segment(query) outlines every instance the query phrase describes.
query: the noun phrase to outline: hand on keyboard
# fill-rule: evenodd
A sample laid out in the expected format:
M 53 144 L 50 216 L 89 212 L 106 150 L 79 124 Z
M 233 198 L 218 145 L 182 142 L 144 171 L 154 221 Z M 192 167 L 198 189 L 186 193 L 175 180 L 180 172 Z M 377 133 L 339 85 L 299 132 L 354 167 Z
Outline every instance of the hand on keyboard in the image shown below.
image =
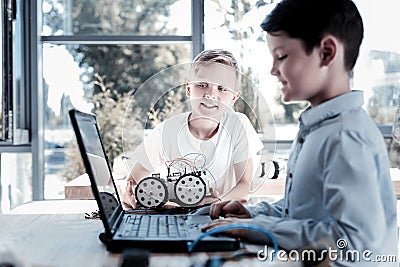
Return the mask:
M 201 229 L 204 232 L 218 227 L 227 225 L 232 224 L 240 224 L 251 223 L 253 219 L 247 218 L 222 218 L 224 219 L 220 219 L 214 220 L 204 225 Z M 248 235 L 247 236 L 248 231 L 247 229 L 241 228 L 234 228 L 223 232 L 225 234 L 246 240 Z

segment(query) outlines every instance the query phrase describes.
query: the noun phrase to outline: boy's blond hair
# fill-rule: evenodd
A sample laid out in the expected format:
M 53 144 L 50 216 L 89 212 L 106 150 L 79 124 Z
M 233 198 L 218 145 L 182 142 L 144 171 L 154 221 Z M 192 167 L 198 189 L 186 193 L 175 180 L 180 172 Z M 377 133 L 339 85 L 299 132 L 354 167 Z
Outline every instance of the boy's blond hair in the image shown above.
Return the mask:
M 211 49 L 209 50 L 205 50 L 201 52 L 197 55 L 193 61 L 192 66 L 192 73 L 196 73 L 202 65 L 203 66 L 212 63 L 216 63 L 220 64 L 225 65 L 235 70 L 237 78 L 237 80 L 236 84 L 237 84 L 236 88 L 239 88 L 240 77 L 240 73 L 239 66 L 237 61 L 231 52 L 228 51 L 223 49 Z
M 205 62 L 213 62 L 223 64 L 233 68 L 238 71 L 239 71 L 239 69 L 237 61 L 232 54 L 232 53 L 226 50 L 220 49 L 212 49 L 210 50 L 205 50 L 198 54 L 193 61 L 194 65 L 197 65 L 198 63 Z

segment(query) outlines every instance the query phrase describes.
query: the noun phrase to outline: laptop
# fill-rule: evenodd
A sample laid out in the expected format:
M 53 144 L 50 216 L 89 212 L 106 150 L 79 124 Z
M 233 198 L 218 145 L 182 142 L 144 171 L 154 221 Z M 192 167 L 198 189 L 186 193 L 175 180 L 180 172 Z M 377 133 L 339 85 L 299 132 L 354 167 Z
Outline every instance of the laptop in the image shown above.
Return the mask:
M 188 244 L 192 242 L 202 234 L 201 229 L 202 225 L 210 221 L 210 217 L 206 215 L 177 214 L 149 214 L 145 212 L 136 213 L 124 210 L 117 189 L 104 147 L 95 115 L 82 112 L 75 109 L 70 109 L 69 114 L 83 161 L 91 183 L 93 194 L 98 205 L 100 218 L 104 226 L 104 232 L 100 233 L 99 238 L 105 244 L 108 251 L 119 252 L 126 248 L 138 248 L 145 249 L 155 252 L 188 252 Z M 226 236 L 209 236 L 203 239 L 194 247 L 193 251 L 230 251 L 239 249 L 240 245 L 239 240 Z

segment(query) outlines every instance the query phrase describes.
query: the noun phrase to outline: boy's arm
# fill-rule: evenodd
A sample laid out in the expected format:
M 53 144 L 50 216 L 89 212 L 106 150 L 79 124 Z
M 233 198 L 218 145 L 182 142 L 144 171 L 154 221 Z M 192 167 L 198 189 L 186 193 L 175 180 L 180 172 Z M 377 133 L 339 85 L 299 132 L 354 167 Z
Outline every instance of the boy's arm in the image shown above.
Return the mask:
M 322 203 L 314 203 L 315 207 L 323 206 L 327 214 L 319 219 L 307 218 L 280 218 L 258 214 L 253 218 L 252 223 L 265 227 L 275 236 L 281 246 L 286 249 L 297 249 L 322 240 L 328 237 L 334 242 L 344 239 L 348 244 L 347 249 L 370 250 L 375 253 L 381 251 L 382 239 L 389 244 L 397 243 L 390 240 L 396 238 L 397 231 L 396 222 L 396 214 L 393 191 L 390 187 L 390 178 L 385 169 L 385 158 L 381 158 L 371 151 L 371 144 L 358 141 L 356 136 L 343 134 L 339 142 L 333 143 L 329 150 L 329 155 L 323 160 L 325 168 L 323 179 L 324 183 L 322 188 L 325 198 Z M 260 236 L 249 233 L 249 239 L 253 241 L 260 241 Z M 294 210 L 300 203 L 291 203 Z M 292 188 L 293 191 L 300 188 Z
M 236 186 L 226 194 L 222 196 L 222 200 L 230 200 L 234 199 L 243 200 L 243 199 L 247 200 L 251 183 L 253 177 L 254 157 L 263 147 L 263 145 L 253 126 L 245 114 L 239 112 L 235 113 L 239 120 L 239 124 L 235 129 L 235 142 L 233 155 L 234 161 L 234 169 L 236 181 Z
M 265 201 L 260 202 L 253 206 L 248 206 L 246 207 L 249 212 L 251 217 L 255 217 L 259 214 L 276 217 L 281 217 L 283 212 L 283 205 L 284 199 L 282 199 L 278 201 L 273 203 L 269 203 Z
M 141 180 L 146 177 L 150 175 L 151 172 L 138 162 L 136 162 L 130 174 L 127 179 L 127 181 L 132 180 L 134 184 L 136 184 Z
M 123 193 L 123 202 L 127 208 L 133 208 L 136 206 L 136 202 L 134 194 L 134 186 L 137 185 L 140 180 L 150 175 L 151 172 L 145 168 L 138 162 L 137 161 L 127 179 L 127 181 L 124 192 Z
M 235 199 L 240 200 L 247 199 L 249 192 L 249 188 L 252 180 L 253 166 L 253 162 L 252 158 L 251 158 L 246 161 L 241 162 L 234 164 L 234 166 L 235 176 L 238 177 L 237 180 L 238 181 L 234 188 L 227 193 L 226 195 L 222 196 L 222 200 L 231 200 Z
M 249 194 L 249 190 L 250 186 L 253 176 L 253 161 L 251 157 L 249 160 L 238 163 L 234 165 L 234 168 L 236 177 L 240 177 L 238 182 L 234 188 L 221 198 L 222 201 L 227 200 L 247 200 Z M 256 205 L 247 207 L 248 210 L 252 218 L 258 214 L 262 214 L 277 217 L 281 217 L 282 212 L 283 200 L 281 200 L 274 203 L 262 202 Z

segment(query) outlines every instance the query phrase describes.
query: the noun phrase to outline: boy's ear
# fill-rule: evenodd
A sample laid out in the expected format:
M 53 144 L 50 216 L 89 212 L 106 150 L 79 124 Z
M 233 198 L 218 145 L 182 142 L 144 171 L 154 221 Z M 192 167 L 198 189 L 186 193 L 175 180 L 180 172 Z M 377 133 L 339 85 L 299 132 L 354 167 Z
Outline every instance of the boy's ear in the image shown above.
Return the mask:
M 188 80 L 186 83 L 186 94 L 189 98 L 190 96 L 190 88 Z
M 240 91 L 238 91 L 234 93 L 233 95 L 232 102 L 232 106 L 237 100 L 238 98 L 239 100 L 240 95 Z
M 330 35 L 327 35 L 322 38 L 320 45 L 321 51 L 320 50 L 321 56 L 321 60 L 322 66 L 326 66 L 330 65 L 335 58 L 337 54 L 338 44 L 339 46 L 338 41 L 334 36 Z

